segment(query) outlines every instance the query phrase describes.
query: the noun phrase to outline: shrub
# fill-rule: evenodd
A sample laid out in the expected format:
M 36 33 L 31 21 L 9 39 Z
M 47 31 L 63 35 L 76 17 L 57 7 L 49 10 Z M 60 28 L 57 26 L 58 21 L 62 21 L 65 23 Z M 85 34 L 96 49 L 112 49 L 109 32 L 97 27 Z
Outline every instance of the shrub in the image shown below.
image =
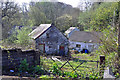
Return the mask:
M 56 63 L 54 63 L 52 67 L 52 73 L 60 76 L 61 75 L 62 75 L 61 69 L 60 71 Z
M 45 71 L 44 70 L 42 67 L 43 66 L 38 65 L 34 67 L 34 73 L 39 74 L 44 74 Z
M 21 72 L 25 72 L 29 71 L 29 64 L 28 64 L 26 59 L 25 59 L 23 60 L 22 60 L 18 70 Z
M 26 46 L 29 44 L 30 44 L 30 37 L 28 35 L 31 31 L 32 30 L 28 27 L 24 27 L 20 29 L 16 29 L 17 33 L 17 37 L 16 35 L 17 39 L 17 40 L 14 41 L 15 43 Z

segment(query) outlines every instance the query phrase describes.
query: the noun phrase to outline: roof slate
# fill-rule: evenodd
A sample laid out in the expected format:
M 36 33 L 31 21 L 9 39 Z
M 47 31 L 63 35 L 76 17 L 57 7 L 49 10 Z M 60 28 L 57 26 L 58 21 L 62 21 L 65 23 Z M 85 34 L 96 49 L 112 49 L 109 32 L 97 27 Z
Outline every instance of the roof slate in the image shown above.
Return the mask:
M 77 27 L 71 27 L 66 31 L 65 32 L 65 33 L 69 33 Z
M 51 24 L 41 24 L 41 25 L 32 31 L 32 32 L 28 35 L 32 37 L 31 38 L 35 39 L 48 29 L 50 26 L 51 28 Z
M 100 34 L 99 32 L 90 32 L 80 31 L 76 31 L 74 32 L 73 32 L 69 38 L 70 41 L 81 42 L 94 43 L 98 43 L 99 41 L 98 37 L 100 37 L 99 33 Z

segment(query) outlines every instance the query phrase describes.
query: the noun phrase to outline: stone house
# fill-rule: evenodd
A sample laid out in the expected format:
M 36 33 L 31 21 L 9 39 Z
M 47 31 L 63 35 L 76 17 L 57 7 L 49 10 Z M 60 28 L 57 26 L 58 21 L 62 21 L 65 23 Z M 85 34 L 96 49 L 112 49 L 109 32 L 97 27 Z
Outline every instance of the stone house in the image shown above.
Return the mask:
M 100 36 L 98 32 L 92 32 L 80 31 L 76 31 L 74 32 L 73 32 L 69 38 L 69 44 L 70 44 L 69 48 L 77 50 L 80 52 L 81 51 L 84 49 L 86 49 L 90 52 L 94 51 L 96 48 L 97 50 L 100 44 L 98 43 L 100 42 L 98 38 Z
M 68 39 L 59 31 L 60 30 L 56 28 L 55 25 L 51 24 L 41 24 L 41 25 L 32 31 L 29 35 L 29 36 L 35 40 L 36 45 L 36 49 L 40 50 L 42 53 L 50 54 L 54 54 L 67 55 L 68 51 L 68 47 L 69 43 Z

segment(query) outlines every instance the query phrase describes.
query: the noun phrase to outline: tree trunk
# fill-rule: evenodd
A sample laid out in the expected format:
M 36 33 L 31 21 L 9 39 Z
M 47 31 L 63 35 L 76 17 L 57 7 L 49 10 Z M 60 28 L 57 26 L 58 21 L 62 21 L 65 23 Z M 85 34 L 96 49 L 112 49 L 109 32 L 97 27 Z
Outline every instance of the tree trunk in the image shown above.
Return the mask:
M 119 14 L 119 18 L 118 21 L 119 19 L 118 24 L 119 24 L 118 27 L 118 55 L 120 58 L 120 2 L 119 0 L 118 5 Z

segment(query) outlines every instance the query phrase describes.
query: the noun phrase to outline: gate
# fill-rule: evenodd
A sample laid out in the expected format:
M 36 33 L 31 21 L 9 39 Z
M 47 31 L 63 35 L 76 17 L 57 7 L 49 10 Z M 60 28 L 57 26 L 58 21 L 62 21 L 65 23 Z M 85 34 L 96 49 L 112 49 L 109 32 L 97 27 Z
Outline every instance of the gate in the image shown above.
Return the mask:
M 74 58 L 73 59 L 71 58 L 57 56 L 55 57 L 50 56 L 48 57 L 43 57 L 42 56 L 41 61 L 43 61 L 43 65 L 44 69 L 49 70 L 50 70 L 50 73 L 56 75 L 58 75 L 66 76 L 66 74 L 73 74 L 70 76 L 75 75 L 76 75 L 77 78 L 86 78 L 86 77 L 94 74 L 94 76 L 101 76 L 99 75 L 100 71 L 99 72 L 100 68 L 99 61 L 89 60 L 82 60 Z M 55 70 L 56 70 L 56 74 L 55 73 L 54 69 L 52 68 L 55 68 L 55 64 L 57 67 Z

